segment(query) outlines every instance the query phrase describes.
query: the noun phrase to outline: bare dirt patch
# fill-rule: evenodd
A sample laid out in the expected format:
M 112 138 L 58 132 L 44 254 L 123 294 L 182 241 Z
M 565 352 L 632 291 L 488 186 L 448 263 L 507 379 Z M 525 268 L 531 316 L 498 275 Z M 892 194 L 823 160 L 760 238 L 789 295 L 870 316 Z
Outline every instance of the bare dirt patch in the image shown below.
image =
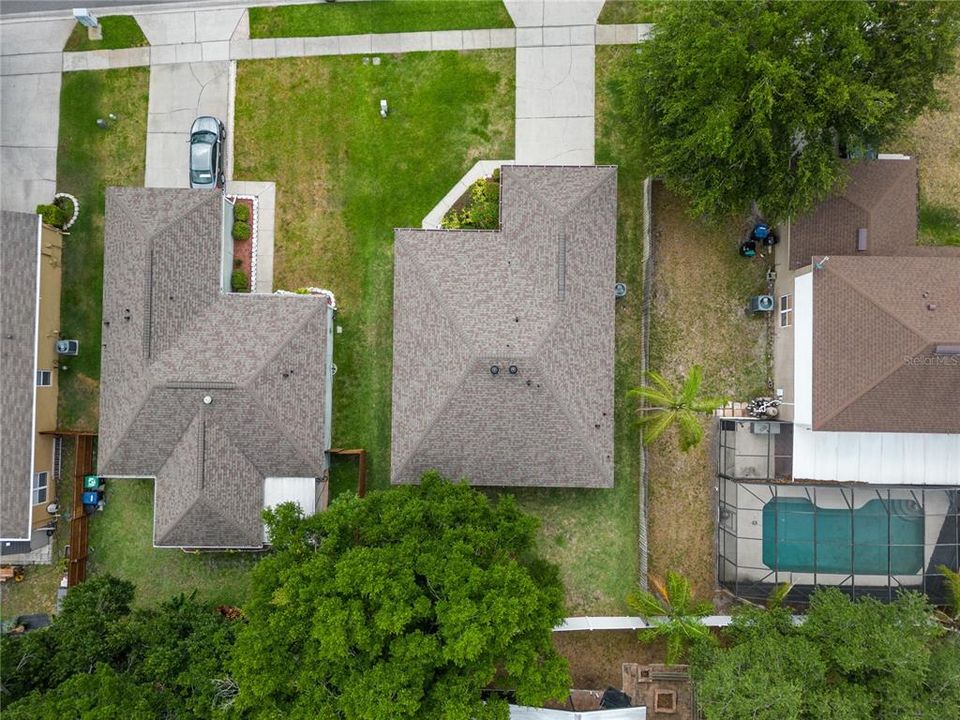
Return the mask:
M 620 688 L 622 683 L 621 670 L 622 663 L 636 663 L 647 664 L 664 662 L 665 648 L 663 641 L 647 644 L 640 643 L 636 631 L 630 630 L 612 631 L 554 632 L 553 637 L 555 646 L 560 654 L 568 659 L 573 687 L 579 689 L 604 689 L 609 686 Z

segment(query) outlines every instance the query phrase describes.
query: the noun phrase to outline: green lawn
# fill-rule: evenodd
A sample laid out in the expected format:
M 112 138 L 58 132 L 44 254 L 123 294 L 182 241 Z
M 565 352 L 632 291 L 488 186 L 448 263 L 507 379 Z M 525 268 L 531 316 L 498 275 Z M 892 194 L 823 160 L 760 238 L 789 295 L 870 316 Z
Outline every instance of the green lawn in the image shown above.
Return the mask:
M 658 13 L 672 0 L 606 0 L 598 18 L 598 24 L 620 24 L 655 23 Z
M 922 243 L 941 245 L 960 245 L 960 210 L 948 206 L 931 204 L 921 201 L 919 212 L 919 234 Z
M 333 289 L 340 307 L 336 322 L 344 331 L 336 336 L 333 441 L 335 447 L 362 447 L 368 450 L 368 488 L 388 487 L 391 421 L 393 228 L 419 227 L 423 217 L 477 159 L 512 157 L 514 116 L 514 54 L 511 49 L 465 53 L 423 53 L 382 57 L 382 65 L 363 64 L 358 56 L 243 62 L 238 65 L 235 147 L 235 177 L 277 182 L 276 240 L 274 266 L 274 287 L 289 289 L 312 285 Z M 338 460 L 334 466 L 335 490 L 356 486 L 356 462 Z M 391 116 L 385 120 L 378 115 L 379 98 L 388 98 Z
M 64 48 L 65 52 L 117 49 L 149 46 L 148 42 L 135 18 L 127 15 L 119 15 L 100 18 L 99 23 L 102 28 L 102 40 L 97 41 L 89 39 L 87 28 L 77 23 Z
M 106 186 L 142 185 L 144 176 L 149 68 L 132 68 L 116 70 L 64 73 L 61 94 L 57 184 L 59 190 L 74 194 L 81 203 L 79 218 L 64 241 L 61 307 L 61 336 L 80 339 L 80 354 L 68 363 L 69 369 L 60 373 L 58 422 L 61 428 L 97 430 L 102 302 L 103 226 L 105 191 Z M 119 118 L 109 130 L 101 130 L 95 121 L 113 112 Z
M 89 528 L 89 545 L 88 574 L 109 573 L 133 582 L 137 589 L 136 604 L 143 606 L 152 606 L 181 592 L 188 593 L 197 590 L 199 599 L 216 604 L 241 605 L 249 592 L 251 570 L 260 555 L 242 551 L 221 553 L 187 552 L 177 549 L 157 549 L 152 546 L 154 480 L 107 480 L 105 510 L 92 518 Z
M 251 38 L 324 36 L 440 30 L 454 30 L 513 27 L 512 20 L 501 0 L 372 0 L 367 2 L 321 3 L 272 7 L 254 7 L 249 10 Z

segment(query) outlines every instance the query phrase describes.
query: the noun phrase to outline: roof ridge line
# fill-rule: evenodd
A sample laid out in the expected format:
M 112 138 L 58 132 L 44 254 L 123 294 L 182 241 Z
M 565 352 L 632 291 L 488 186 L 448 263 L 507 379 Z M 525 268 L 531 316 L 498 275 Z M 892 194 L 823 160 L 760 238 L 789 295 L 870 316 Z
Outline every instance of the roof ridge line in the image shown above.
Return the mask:
M 438 292 L 431 278 L 425 274 L 422 270 L 421 264 L 413 258 L 411 258 L 417 276 L 428 290 L 435 306 L 441 308 L 441 313 L 450 323 L 464 347 L 476 347 L 469 341 L 462 328 L 447 311 L 447 304 L 442 302 Z M 501 236 L 501 231 L 497 229 L 496 233 Z M 425 232 L 430 232 L 430 230 L 425 230 Z
M 914 358 L 921 348 L 927 347 L 930 343 L 913 328 L 892 314 L 857 286 L 850 282 L 842 275 L 832 271 L 827 264 L 827 271 L 839 279 L 861 297 L 868 301 L 882 313 L 886 316 L 891 318 L 902 327 L 906 329 L 913 335 L 920 339 L 924 343 L 919 347 L 914 349 L 913 354 Z M 874 389 L 903 366 L 894 362 L 889 369 L 877 378 L 877 380 L 866 387 L 840 406 L 817 425 L 821 425 L 834 419 L 866 394 Z
M 152 334 L 154 330 L 154 312 L 152 295 L 154 286 L 153 277 L 154 260 L 153 255 L 155 241 L 157 237 L 170 232 L 172 228 L 182 223 L 189 217 L 208 204 L 213 205 L 213 200 L 222 197 L 218 194 L 213 194 L 211 198 L 202 197 L 186 211 L 177 215 L 173 219 L 145 238 L 147 246 L 147 272 L 144 302 L 145 308 L 144 327 L 146 334 L 144 338 L 144 349 L 148 351 L 152 350 L 153 343 Z M 202 315 L 207 314 L 210 308 L 218 303 L 223 296 L 222 290 L 216 298 L 205 304 L 193 320 L 199 320 Z M 169 342 L 170 347 L 175 347 L 177 342 L 184 333 L 186 328 L 181 328 L 177 335 Z M 155 356 L 144 353 L 143 362 L 145 366 L 155 360 Z M 222 234 L 222 207 L 221 210 L 221 236 Z
M 886 198 L 897 185 L 897 182 L 891 182 L 878 197 L 875 203 L 868 211 L 869 214 L 881 206 Z M 903 160 L 883 159 L 882 160 L 878 158 L 875 162 L 882 162 L 889 163 L 900 162 L 909 167 L 909 162 L 904 162 Z M 917 240 L 914 244 L 919 244 L 919 236 Z M 893 167 L 892 165 L 887 167 Z
M 560 408 L 562 413 L 570 425 L 573 432 L 578 436 L 587 452 L 588 456 L 594 461 L 595 469 L 602 476 L 604 472 L 603 463 L 594 451 L 593 445 L 584 434 L 580 422 L 575 422 L 569 410 L 560 399 L 554 387 L 554 379 L 544 364 L 544 386 L 552 396 L 556 405 Z M 541 337 L 541 342 L 536 346 L 536 350 L 540 349 L 547 341 L 549 335 L 560 322 L 560 312 L 550 327 L 546 329 Z
M 450 385 L 451 390 L 441 404 L 437 408 L 433 415 L 420 433 L 418 441 L 400 462 L 399 467 L 392 473 L 396 478 L 401 475 L 401 470 L 405 470 L 408 465 L 412 462 L 413 457 L 423 444 L 429 432 L 439 421 L 444 411 L 451 405 L 456 394 L 454 391 L 460 389 L 467 375 L 471 370 L 471 365 L 468 361 L 456 382 Z M 473 356 L 470 360 L 474 361 L 480 356 Z
M 280 422 L 273 413 L 268 411 L 257 392 L 247 385 L 242 388 L 241 392 L 248 396 L 257 409 L 267 418 L 274 421 L 269 424 L 276 429 L 278 433 L 293 449 L 297 457 L 306 464 L 311 466 L 314 464 L 312 459 L 304 456 L 300 448 L 298 443 L 294 441 L 288 433 L 284 424 Z M 252 466 L 265 477 L 270 476 L 263 471 L 259 464 L 255 462 L 244 453 L 243 453 Z

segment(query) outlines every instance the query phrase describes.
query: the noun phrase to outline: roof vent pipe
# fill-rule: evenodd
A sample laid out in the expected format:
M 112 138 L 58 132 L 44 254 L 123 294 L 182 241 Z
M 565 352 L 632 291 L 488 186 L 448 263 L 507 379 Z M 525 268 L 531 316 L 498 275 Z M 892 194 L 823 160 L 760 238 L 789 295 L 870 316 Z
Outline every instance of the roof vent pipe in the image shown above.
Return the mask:
M 499 365 L 492 365 L 490 368 L 491 375 L 496 376 L 500 373 L 500 369 Z

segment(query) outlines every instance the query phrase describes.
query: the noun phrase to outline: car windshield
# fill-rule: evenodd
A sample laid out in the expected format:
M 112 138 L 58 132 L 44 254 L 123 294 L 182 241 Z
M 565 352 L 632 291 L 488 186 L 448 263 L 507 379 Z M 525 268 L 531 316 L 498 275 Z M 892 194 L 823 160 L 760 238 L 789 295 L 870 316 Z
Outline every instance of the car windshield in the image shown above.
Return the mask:
M 198 184 L 206 184 L 212 182 L 212 174 L 207 171 L 197 171 L 195 170 L 191 172 L 191 179 L 193 183 Z
M 201 131 L 193 134 L 192 139 L 192 144 L 213 144 L 217 138 L 216 134 L 208 131 Z

